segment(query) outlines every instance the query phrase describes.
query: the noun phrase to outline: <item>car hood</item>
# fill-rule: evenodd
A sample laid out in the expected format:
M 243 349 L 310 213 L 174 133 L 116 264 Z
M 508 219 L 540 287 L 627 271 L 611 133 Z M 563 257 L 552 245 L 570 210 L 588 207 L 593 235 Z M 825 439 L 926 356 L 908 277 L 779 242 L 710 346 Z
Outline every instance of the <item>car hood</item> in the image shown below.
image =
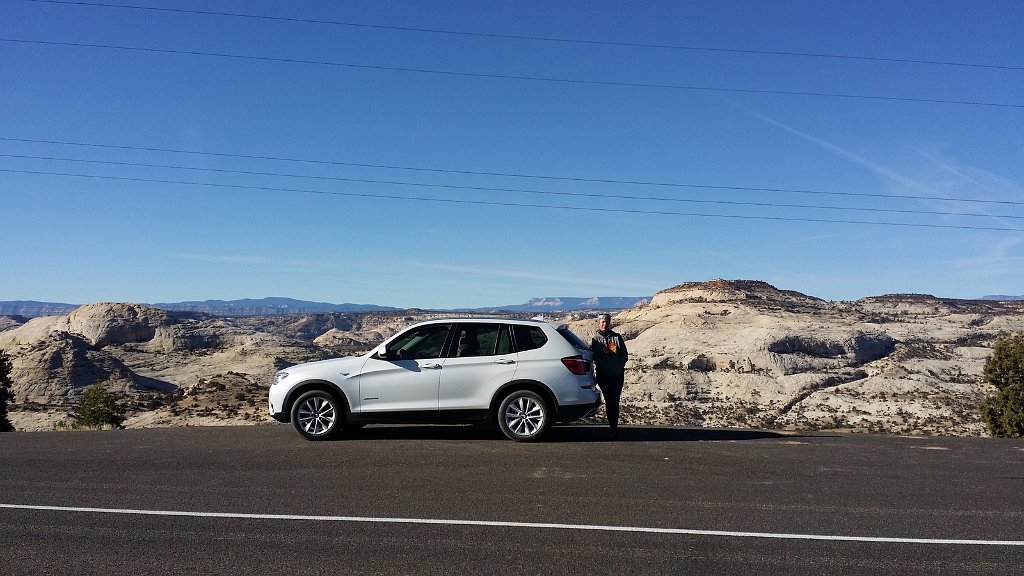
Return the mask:
M 318 375 L 337 375 L 340 373 L 355 373 L 362 367 L 366 360 L 366 356 L 359 356 L 355 357 L 344 357 L 299 364 L 282 369 L 290 375 L 297 375 L 301 374 L 305 377 L 315 377 Z

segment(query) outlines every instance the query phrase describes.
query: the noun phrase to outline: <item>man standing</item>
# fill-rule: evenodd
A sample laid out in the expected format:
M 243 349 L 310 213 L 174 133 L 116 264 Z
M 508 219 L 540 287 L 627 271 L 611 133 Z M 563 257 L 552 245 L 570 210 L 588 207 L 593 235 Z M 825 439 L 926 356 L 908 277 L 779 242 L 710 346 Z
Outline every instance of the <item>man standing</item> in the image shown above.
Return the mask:
M 628 355 L 624 340 L 620 335 L 612 330 L 612 322 L 609 314 L 603 314 L 599 320 L 599 331 L 592 337 L 591 347 L 593 351 L 597 382 L 605 400 L 607 416 L 610 428 L 609 434 L 610 438 L 615 439 L 619 416 L 619 403 L 624 381 L 624 370 Z

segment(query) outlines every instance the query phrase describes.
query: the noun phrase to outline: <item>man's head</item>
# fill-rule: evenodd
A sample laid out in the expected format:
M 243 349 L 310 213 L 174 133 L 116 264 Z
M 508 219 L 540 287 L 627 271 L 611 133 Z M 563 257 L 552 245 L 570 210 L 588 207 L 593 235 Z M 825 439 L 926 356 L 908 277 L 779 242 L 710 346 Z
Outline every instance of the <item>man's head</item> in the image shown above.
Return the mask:
M 612 322 L 611 318 L 609 314 L 604 314 L 599 317 L 599 331 L 604 332 L 611 330 L 612 326 Z

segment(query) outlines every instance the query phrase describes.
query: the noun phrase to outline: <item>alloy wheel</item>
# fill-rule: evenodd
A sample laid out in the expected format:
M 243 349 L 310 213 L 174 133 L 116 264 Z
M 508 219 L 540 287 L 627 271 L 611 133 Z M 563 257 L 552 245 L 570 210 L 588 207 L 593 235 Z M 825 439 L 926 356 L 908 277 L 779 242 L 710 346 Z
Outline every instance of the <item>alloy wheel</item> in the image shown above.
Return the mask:
M 523 395 L 516 398 L 506 406 L 503 416 L 506 427 L 516 435 L 522 437 L 531 437 L 543 429 L 546 417 L 544 407 L 531 397 Z
M 318 436 L 329 433 L 337 423 L 337 412 L 333 403 L 321 396 L 313 396 L 304 400 L 299 407 L 297 413 L 299 427 L 308 434 Z

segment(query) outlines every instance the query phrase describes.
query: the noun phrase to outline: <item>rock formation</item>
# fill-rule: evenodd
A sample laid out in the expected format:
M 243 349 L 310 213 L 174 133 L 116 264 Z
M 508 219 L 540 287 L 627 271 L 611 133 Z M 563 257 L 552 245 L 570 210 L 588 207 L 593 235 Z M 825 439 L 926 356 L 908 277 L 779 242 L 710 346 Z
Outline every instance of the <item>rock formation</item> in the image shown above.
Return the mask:
M 1024 330 L 1024 302 L 965 301 L 908 294 L 873 297 L 851 302 L 830 302 L 760 282 L 717 280 L 682 284 L 657 293 L 650 302 L 615 314 L 616 329 L 626 337 L 631 356 L 623 399 L 624 423 L 799 429 L 834 429 L 921 434 L 983 435 L 977 404 L 987 391 L 981 368 L 999 334 Z M 446 314 L 417 311 L 324 314 L 223 319 L 198 313 L 165 311 L 133 304 L 89 304 L 64 315 L 35 318 L 9 318 L 0 324 L 0 346 L 12 359 L 15 402 L 11 409 L 11 420 L 19 430 L 49 429 L 71 411 L 85 386 L 98 383 L 121 393 L 129 409 L 128 427 L 269 422 L 265 414 L 266 389 L 274 372 L 291 364 L 368 350 L 411 323 Z M 571 312 L 562 319 L 587 341 L 595 328 L 597 312 Z
M 742 426 L 801 429 L 833 428 L 904 433 L 979 435 L 984 433 L 977 407 L 986 390 L 981 374 L 984 360 L 998 334 L 1024 330 L 1024 309 L 1019 304 L 941 299 L 924 295 L 894 295 L 869 298 L 855 302 L 831 303 L 795 292 L 779 290 L 763 282 L 714 280 L 710 282 L 683 284 L 655 294 L 650 305 L 624 311 L 614 318 L 620 333 L 627 337 L 631 358 L 622 402 L 627 421 L 712 426 Z M 592 320 L 572 323 L 575 332 L 588 336 L 595 328 Z

